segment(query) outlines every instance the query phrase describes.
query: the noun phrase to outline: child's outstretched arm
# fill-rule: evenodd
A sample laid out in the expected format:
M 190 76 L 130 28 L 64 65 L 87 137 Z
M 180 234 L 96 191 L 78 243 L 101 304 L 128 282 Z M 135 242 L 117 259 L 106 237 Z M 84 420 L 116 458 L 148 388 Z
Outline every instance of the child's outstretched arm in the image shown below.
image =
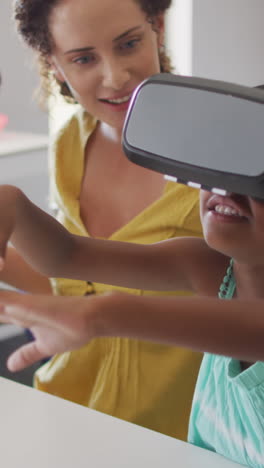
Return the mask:
M 67 253 L 67 244 L 70 244 L 70 238 L 59 223 L 32 203 L 24 194 L 21 190 L 13 186 L 5 185 L 1 185 L 0 190 L 0 264 L 3 270 L 5 261 L 7 244 L 10 239 L 17 249 L 29 263 L 39 265 L 38 270 L 42 270 L 45 275 L 47 269 L 52 268 L 52 258 L 54 255 L 54 263 L 56 263 L 56 257 L 62 261 L 64 247 Z
M 12 186 L 0 186 L 0 257 L 4 260 L 6 244 L 9 239 L 24 258 L 34 269 L 47 276 L 72 278 L 122 286 L 141 289 L 174 290 L 178 289 L 193 290 L 193 285 L 189 274 L 195 264 L 199 265 L 204 264 L 204 256 L 202 251 L 199 258 L 195 261 L 195 255 L 197 245 L 202 246 L 202 250 L 207 248 L 201 239 L 182 239 L 167 241 L 151 245 L 142 245 L 95 239 L 72 235 L 59 223 L 53 218 L 33 204 L 20 190 Z M 192 268 L 190 268 L 190 257 L 192 261 Z
M 48 277 L 39 273 L 32 268 L 18 253 L 12 246 L 8 246 L 6 253 L 5 258 L 4 268 L 0 272 L 0 281 L 5 283 L 16 288 L 25 292 L 41 294 L 52 294 L 52 288 Z
M 138 296 L 116 293 L 102 296 L 82 297 L 73 297 L 29 295 L 23 295 L 11 292 L 0 292 L 0 321 L 30 328 L 37 340 L 17 350 L 9 359 L 8 366 L 11 371 L 17 371 L 43 358 L 56 353 L 79 348 L 94 338 L 105 336 L 134 338 L 187 347 L 197 350 L 230 356 L 246 361 L 264 360 L 264 350 L 263 337 L 264 333 L 263 300 L 240 300 L 228 301 L 205 297 L 168 297 Z

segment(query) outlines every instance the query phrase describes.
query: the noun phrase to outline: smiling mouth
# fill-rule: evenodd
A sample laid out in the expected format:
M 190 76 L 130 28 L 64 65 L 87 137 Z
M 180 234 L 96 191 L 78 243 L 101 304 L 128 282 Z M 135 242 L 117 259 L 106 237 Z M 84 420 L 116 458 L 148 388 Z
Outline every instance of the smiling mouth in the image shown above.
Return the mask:
M 214 215 L 219 215 L 227 220 L 227 219 L 234 220 L 238 220 L 243 221 L 248 220 L 248 217 L 240 210 L 236 207 L 232 207 L 228 205 L 217 203 L 216 205 L 209 208 L 209 212 L 216 214 Z
M 219 214 L 229 216 L 233 216 L 241 218 L 245 218 L 245 216 L 238 210 L 226 205 L 217 204 L 211 211 L 213 211 Z
M 212 213 L 222 216 L 226 218 L 234 218 L 238 219 L 243 220 L 249 219 L 251 216 L 251 212 L 249 204 L 247 198 L 239 195 L 232 194 L 229 196 L 224 196 L 214 195 L 208 200 L 207 205 L 207 210 Z
M 99 99 L 103 102 L 109 103 L 112 104 L 117 104 L 115 105 L 122 104 L 128 102 L 131 98 L 131 94 L 128 95 L 121 98 L 111 99 Z

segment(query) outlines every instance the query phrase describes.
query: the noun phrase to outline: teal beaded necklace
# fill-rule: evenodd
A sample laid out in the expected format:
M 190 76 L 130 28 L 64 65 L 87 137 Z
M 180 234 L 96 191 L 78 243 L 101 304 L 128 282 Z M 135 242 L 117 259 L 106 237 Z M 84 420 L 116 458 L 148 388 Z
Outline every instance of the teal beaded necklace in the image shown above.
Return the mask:
M 223 279 L 223 281 L 219 288 L 218 297 L 221 299 L 232 299 L 236 288 L 236 282 L 234 277 L 233 268 L 233 258 L 231 258 L 230 263 L 227 269 L 226 274 Z

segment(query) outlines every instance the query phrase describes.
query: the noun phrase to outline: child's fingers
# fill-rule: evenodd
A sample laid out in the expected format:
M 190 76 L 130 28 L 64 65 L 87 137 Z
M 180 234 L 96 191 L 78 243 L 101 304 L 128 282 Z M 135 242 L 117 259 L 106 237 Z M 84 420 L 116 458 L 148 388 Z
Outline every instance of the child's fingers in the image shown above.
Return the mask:
M 10 319 L 10 322 L 25 328 L 30 328 L 34 326 L 55 326 L 53 322 L 54 322 L 53 317 L 48 315 L 50 315 L 48 310 L 44 309 L 44 311 L 39 310 L 37 307 L 33 308 L 26 305 L 25 304 L 21 305 L 15 305 L 5 305 L 1 313 L 2 316 L 5 316 Z
M 0 322 L 3 323 L 7 323 L 16 325 L 20 326 L 24 328 L 30 328 L 34 323 L 33 321 L 28 318 L 26 313 L 23 309 L 23 308 L 11 306 L 5 306 L 7 307 L 2 307 L 2 309 L 0 312 Z
M 5 315 L 1 313 L 0 314 L 0 323 L 3 324 L 11 324 L 13 323 L 13 319 L 12 318 Z
M 12 372 L 16 372 L 22 370 L 27 367 L 44 358 L 49 357 L 37 348 L 36 342 L 32 342 L 22 346 L 10 355 L 7 361 L 7 365 L 8 369 Z
M 5 306 L 0 306 L 0 323 L 5 324 L 11 324 L 20 326 L 24 328 L 29 328 L 32 324 L 32 320 L 28 320 L 26 314 L 24 314 L 22 309 L 22 314 L 18 311 L 18 315 L 16 312 L 14 314 L 11 312 L 10 314 L 6 313 Z M 16 311 L 21 310 L 16 307 L 15 308 L 11 307 L 13 312 L 13 308 Z

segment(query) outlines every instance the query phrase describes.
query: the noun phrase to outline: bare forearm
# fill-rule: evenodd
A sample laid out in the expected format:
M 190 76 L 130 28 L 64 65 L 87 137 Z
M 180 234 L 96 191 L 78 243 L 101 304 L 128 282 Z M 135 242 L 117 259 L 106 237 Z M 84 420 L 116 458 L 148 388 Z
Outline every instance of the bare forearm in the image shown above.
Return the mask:
M 120 294 L 86 297 L 76 297 L 21 294 L 9 292 L 1 292 L 0 303 L 0 320 L 4 323 L 14 323 L 31 329 L 36 338 L 34 342 L 21 347 L 9 358 L 8 365 L 10 370 L 17 371 L 41 359 L 57 353 L 80 348 L 94 338 L 106 336 L 131 338 L 159 342 L 232 357 L 249 362 L 264 361 L 264 333 L 263 300 L 255 300 L 245 301 L 239 300 L 227 301 L 210 298 L 164 297 L 146 297 Z
M 1 255 L 4 254 L 3 250 L 8 240 L 11 240 L 16 249 L 33 268 L 45 275 L 50 276 L 55 271 L 57 266 L 62 270 L 62 265 L 66 262 L 71 250 L 72 240 L 72 236 L 53 218 L 33 204 L 20 190 L 15 187 L 9 186 L 0 186 L 0 239 Z
M 48 277 L 42 275 L 31 268 L 18 253 L 15 249 L 9 246 L 7 250 L 4 267 L 2 271 L 0 271 L 0 281 L 5 283 L 16 288 L 30 293 L 45 294 L 52 294 L 52 289 Z
M 108 297 L 100 304 L 101 310 L 96 319 L 98 335 L 109 336 L 121 336 L 131 338 L 135 338 L 191 348 L 199 351 L 225 355 L 248 361 L 264 360 L 264 302 L 260 300 L 252 301 L 226 301 L 204 297 L 196 298 L 179 297 L 175 298 L 131 296 L 121 295 L 114 295 L 108 303 Z
M 48 276 L 63 277 L 84 280 L 90 279 L 95 282 L 110 284 L 133 288 L 153 289 L 158 288 L 173 289 L 173 285 L 166 281 L 160 271 L 159 265 L 153 266 L 153 256 L 148 246 L 112 241 L 108 241 L 72 235 L 54 219 L 34 205 L 22 193 L 19 197 L 16 219 L 16 225 L 11 240 L 26 261 L 38 271 Z
M 178 249 L 177 259 L 175 253 L 172 261 L 171 251 L 164 242 L 155 244 L 151 246 L 112 241 L 107 241 L 72 235 L 60 224 L 53 218 L 33 204 L 20 190 L 9 186 L 0 186 L 0 224 L 2 228 L 0 242 L 0 247 L 6 244 L 10 237 L 13 244 L 28 264 L 43 275 L 93 281 L 103 283 L 138 289 L 163 290 L 190 289 L 184 273 L 184 266 L 181 261 L 181 254 L 185 259 L 183 244 Z M 181 269 L 175 270 L 176 264 L 181 265 Z
M 190 290 L 183 274 L 183 268 L 178 276 L 175 270 L 175 265 L 178 262 L 175 260 L 173 274 L 167 263 L 166 255 L 162 256 L 162 250 L 158 244 L 146 245 L 134 244 L 126 242 L 111 241 L 98 239 L 76 238 L 74 238 L 75 246 L 72 250 L 72 256 L 69 260 L 68 265 L 64 265 L 64 269 L 63 274 L 69 277 L 77 279 L 89 279 L 95 282 L 115 285 L 128 288 L 148 290 L 155 290 L 170 291 L 180 289 Z

